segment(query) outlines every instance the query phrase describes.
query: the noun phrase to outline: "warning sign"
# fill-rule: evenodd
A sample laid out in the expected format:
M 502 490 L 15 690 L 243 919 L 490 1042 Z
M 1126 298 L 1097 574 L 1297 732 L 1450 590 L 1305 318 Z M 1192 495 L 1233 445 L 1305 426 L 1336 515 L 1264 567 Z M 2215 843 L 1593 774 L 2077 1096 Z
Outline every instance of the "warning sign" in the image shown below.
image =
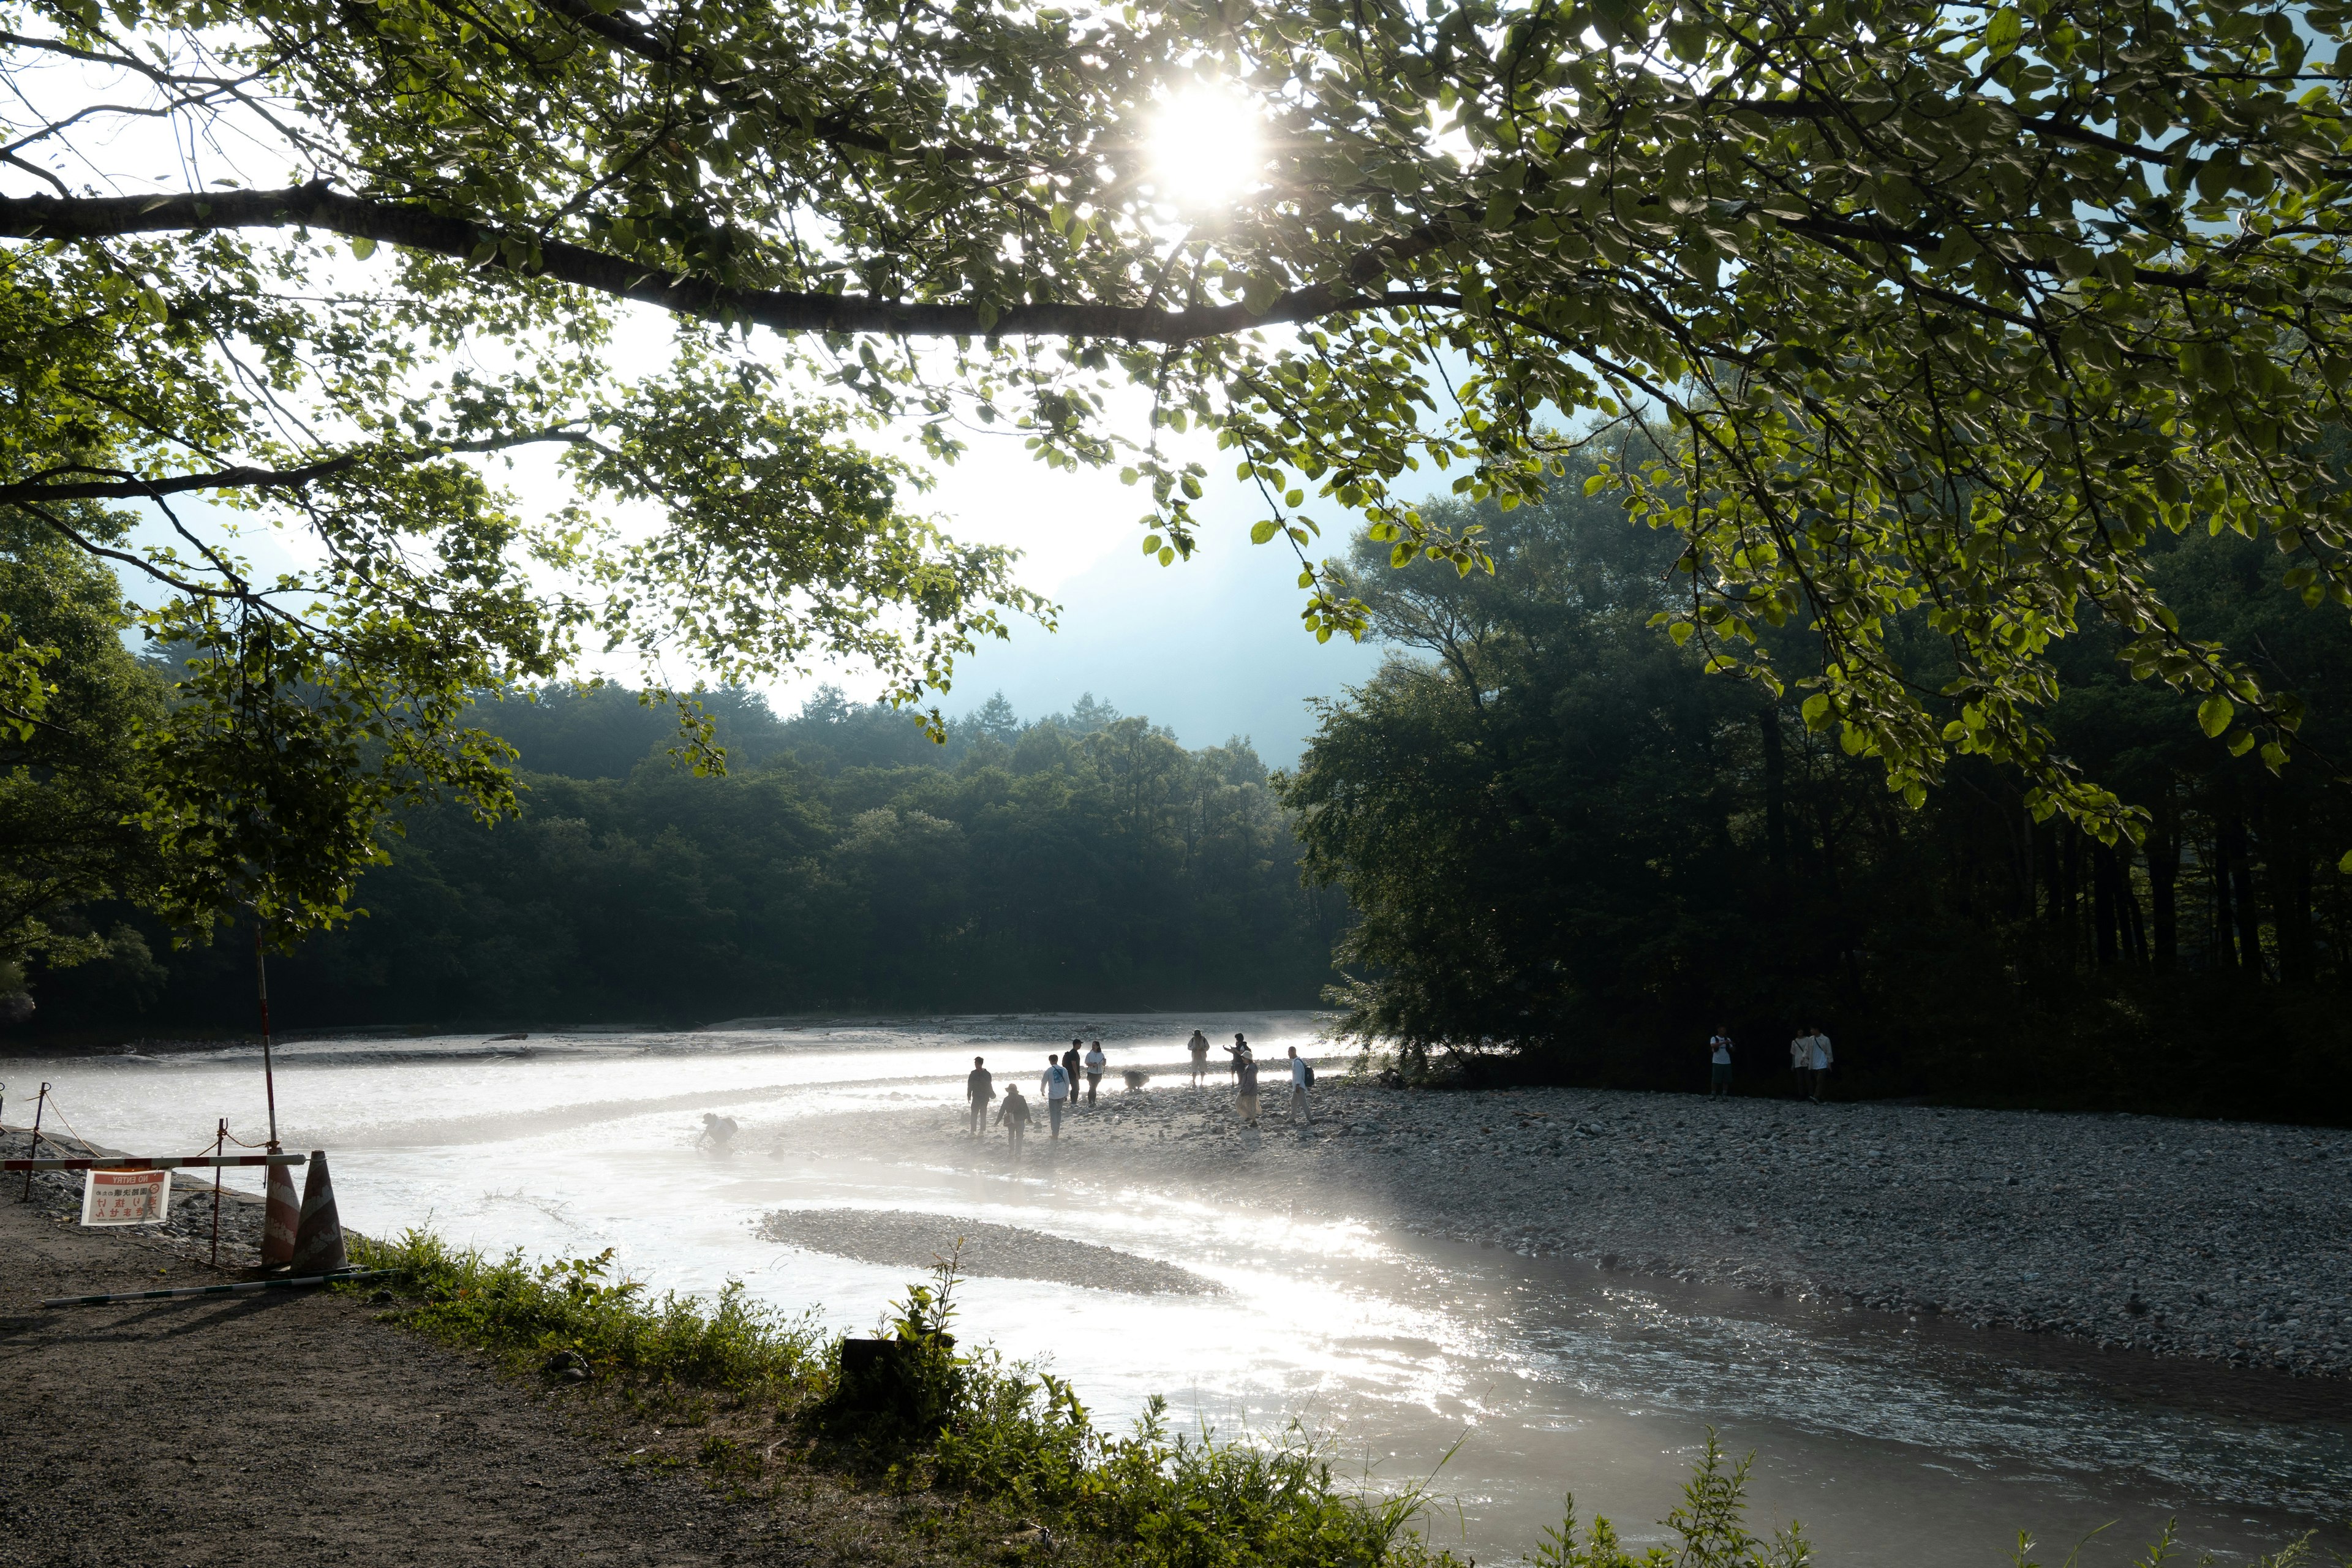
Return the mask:
M 85 1226 L 115 1226 L 161 1223 L 168 1215 L 171 1171 L 90 1171 L 87 1173 L 81 1224 Z

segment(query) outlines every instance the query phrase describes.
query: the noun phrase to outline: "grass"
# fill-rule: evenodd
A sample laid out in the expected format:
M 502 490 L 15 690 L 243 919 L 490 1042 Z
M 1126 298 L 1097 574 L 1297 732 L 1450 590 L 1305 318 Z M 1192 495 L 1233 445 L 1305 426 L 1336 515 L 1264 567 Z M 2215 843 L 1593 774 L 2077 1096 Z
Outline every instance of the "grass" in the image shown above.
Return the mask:
M 649 1292 L 612 1274 L 612 1254 L 541 1265 L 454 1249 L 428 1233 L 411 1231 L 396 1242 L 356 1242 L 355 1264 L 401 1270 L 404 1290 L 396 1316 L 420 1332 L 490 1355 L 508 1372 L 555 1390 L 577 1388 L 592 1408 L 667 1442 L 637 1446 L 635 1462 L 699 1466 L 711 1485 L 748 1501 L 776 1498 L 813 1477 L 896 1501 L 892 1523 L 908 1537 L 975 1561 L 1156 1568 L 1465 1568 L 1421 1527 L 1433 1499 L 1426 1483 L 1385 1496 L 1347 1483 L 1333 1469 L 1328 1447 L 1297 1426 L 1269 1442 L 1171 1436 L 1161 1399 L 1123 1437 L 1100 1429 L 1066 1382 L 986 1349 L 959 1350 L 951 1331 L 957 1279 L 952 1258 L 908 1293 L 886 1325 L 892 1352 L 881 1367 L 844 1380 L 842 1339 L 748 1301 L 732 1283 L 709 1301 Z M 1745 1527 L 1748 1460 L 1729 1464 L 1711 1436 L 1667 1525 L 1675 1542 L 1631 1554 L 1605 1518 L 1580 1524 L 1570 1496 L 1563 1520 L 1530 1554 L 1536 1568 L 1805 1568 L 1811 1550 L 1795 1526 L 1764 1541 Z M 2308 1539 L 2252 1568 L 2319 1568 Z M 2155 1568 L 2174 1552 L 2169 1534 L 2136 1562 Z M 2011 1568 L 2041 1568 L 2021 1538 Z

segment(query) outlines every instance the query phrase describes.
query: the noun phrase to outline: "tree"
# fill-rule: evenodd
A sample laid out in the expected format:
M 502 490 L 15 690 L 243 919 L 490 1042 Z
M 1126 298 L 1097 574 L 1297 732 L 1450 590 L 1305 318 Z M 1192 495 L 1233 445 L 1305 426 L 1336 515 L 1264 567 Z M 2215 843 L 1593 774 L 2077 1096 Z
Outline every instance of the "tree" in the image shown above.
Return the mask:
M 0 985 L 0 994 L 17 990 L 25 960 L 60 968 L 107 955 L 110 941 L 71 919 L 77 908 L 101 900 L 148 901 L 169 873 L 137 822 L 142 805 L 136 742 L 163 716 L 162 684 L 122 647 L 123 616 L 115 583 L 101 566 L 20 521 L 0 519 L 0 637 L 12 644 L 24 682 L 0 702 L 0 963 L 15 980 Z
M 2108 844 L 2063 817 L 2036 822 L 2018 772 L 1972 755 L 1954 762 L 1948 785 L 1912 810 L 1885 791 L 1874 764 L 1801 724 L 1798 699 L 1708 676 L 1704 653 L 1646 634 L 1676 547 L 1671 536 L 1625 531 L 1606 499 L 1569 493 L 1537 506 L 1479 513 L 1503 572 L 1467 579 L 1428 561 L 1392 573 L 1374 542 L 1335 568 L 1360 584 L 1382 634 L 1409 652 L 1325 710 L 1301 763 L 1282 784 L 1311 879 L 1343 889 L 1360 918 L 1339 943 L 1348 1029 L 1412 1059 L 1445 1049 L 1475 1070 L 1645 1088 L 1699 1087 L 1697 1043 L 1726 1026 L 1743 1047 L 1743 1084 L 1775 1081 L 1777 1046 L 1808 1022 L 1830 1026 L 1850 1092 L 2328 1120 L 2352 1115 L 2341 991 L 2352 979 L 2352 912 L 2338 880 L 2313 875 L 2352 834 L 2352 805 L 2309 768 L 2273 773 L 2195 731 L 2192 699 L 2132 680 L 2116 655 L 2126 633 L 2095 623 L 2055 651 L 2064 694 L 2051 713 L 2055 742 L 2151 824 L 2144 845 Z M 2269 680 L 2310 698 L 2306 732 L 2327 752 L 2344 747 L 2352 630 L 2269 591 L 2274 551 L 2228 532 L 2163 542 L 2149 567 L 2191 633 L 2255 650 Z M 1888 626 L 1888 642 L 1925 680 L 1949 679 L 1923 608 Z M 1800 629 L 1770 632 L 1776 658 L 1808 658 Z
M 0 504 L 171 588 L 158 628 L 222 649 L 184 681 L 190 752 L 171 753 L 153 812 L 166 833 L 230 870 L 180 898 L 190 911 L 231 897 L 331 912 L 362 824 L 404 789 L 445 788 L 500 807 L 499 760 L 458 729 L 450 690 L 555 670 L 583 637 L 690 653 L 737 679 L 827 642 L 877 657 L 912 701 L 1001 611 L 1030 609 L 994 553 L 958 550 L 897 506 L 912 476 L 859 447 L 861 421 L 911 413 L 944 458 L 962 416 L 1011 421 L 1047 464 L 1117 464 L 1151 492 L 1153 554 L 1189 553 L 1204 465 L 1171 436 L 1202 426 L 1267 501 L 1254 535 L 1297 548 L 1316 635 L 1360 628 L 1364 608 L 1307 561 L 1315 516 L 1360 514 L 1394 553 L 1486 566 L 1481 544 L 1406 495 L 1433 464 L 1465 500 L 1532 500 L 1559 477 L 1563 416 L 1663 422 L 1652 468 L 1599 477 L 1685 541 L 1674 636 L 1778 689 L 1916 802 L 1958 752 L 2016 761 L 2042 813 L 2065 809 L 2108 840 L 2137 819 L 2050 747 L 2051 650 L 2089 605 L 2124 630 L 2131 670 L 2198 694 L 2200 723 L 2279 766 L 2300 714 L 2226 647 L 2183 635 L 2146 568 L 2150 542 L 2201 516 L 2283 546 L 2287 593 L 2352 605 L 2352 509 L 2319 457 L 2347 377 L 2343 5 L 2223 0 L 2156 11 L 2089 0 L 1958 9 L 1925 0 L 1484 0 L 1233 6 L 1172 0 L 1119 9 L 569 0 L 256 0 L 233 7 L 30 0 L 12 12 L 7 285 L 12 401 Z M 204 535 L 162 553 L 61 510 L 196 495 L 273 511 L 310 531 L 324 563 L 297 584 L 257 584 Z M 1230 205 L 1187 204 L 1150 150 L 1213 115 L 1257 132 Z M 551 529 L 520 521 L 466 460 L 551 445 L 581 496 Z M 611 310 L 628 300 L 695 322 L 667 371 L 611 379 Z M 1949 655 L 1948 718 L 1918 692 L 1885 628 L 1917 606 Z M 194 152 L 158 183 L 131 129 L 152 119 Z M 1816 663 L 1786 670 L 1759 632 L 1810 618 Z M 320 876 L 279 892 L 289 830 L 319 846 Z M 650 542 L 598 531 L 615 507 L 659 514 Z M 532 558 L 575 573 L 577 594 L 535 593 L 521 569 Z M 807 344 L 781 365 L 745 346 L 757 327 Z M 1121 380 L 1149 393 L 1149 416 L 1122 423 Z

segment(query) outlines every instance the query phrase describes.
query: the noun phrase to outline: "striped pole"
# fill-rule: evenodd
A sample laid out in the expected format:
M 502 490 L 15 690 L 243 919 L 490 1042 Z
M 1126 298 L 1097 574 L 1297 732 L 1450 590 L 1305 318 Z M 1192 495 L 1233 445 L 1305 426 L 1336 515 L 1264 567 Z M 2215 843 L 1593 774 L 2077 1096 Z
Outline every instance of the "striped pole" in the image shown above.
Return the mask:
M 352 1282 L 400 1274 L 399 1269 L 363 1269 L 303 1278 L 47 1299 L 39 1304 L 49 1309 L 228 1295 Z
M 272 1153 L 233 1156 L 144 1157 L 119 1156 L 0 1160 L 0 1170 L 11 1172 L 98 1170 L 107 1171 L 250 1166 L 280 1166 L 305 1163 L 310 1156 L 299 1153 Z

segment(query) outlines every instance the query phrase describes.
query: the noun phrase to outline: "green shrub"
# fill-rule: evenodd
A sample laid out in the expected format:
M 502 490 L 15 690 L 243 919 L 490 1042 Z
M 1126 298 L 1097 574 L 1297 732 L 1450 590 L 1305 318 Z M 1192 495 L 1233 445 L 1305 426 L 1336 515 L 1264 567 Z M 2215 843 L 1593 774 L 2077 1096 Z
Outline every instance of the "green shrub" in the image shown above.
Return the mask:
M 708 1307 L 673 1293 L 651 1300 L 638 1281 L 610 1278 L 612 1253 L 532 1266 L 517 1250 L 495 1260 L 475 1251 L 457 1251 L 428 1233 L 410 1229 L 396 1243 L 358 1241 L 355 1260 L 361 1267 L 400 1269 L 424 1299 L 411 1321 L 427 1333 L 492 1352 L 514 1365 L 539 1369 L 572 1356 L 593 1372 L 753 1400 L 789 1400 L 821 1378 L 824 1365 L 821 1333 L 808 1319 L 787 1320 L 744 1299 L 740 1284 L 730 1282 Z

